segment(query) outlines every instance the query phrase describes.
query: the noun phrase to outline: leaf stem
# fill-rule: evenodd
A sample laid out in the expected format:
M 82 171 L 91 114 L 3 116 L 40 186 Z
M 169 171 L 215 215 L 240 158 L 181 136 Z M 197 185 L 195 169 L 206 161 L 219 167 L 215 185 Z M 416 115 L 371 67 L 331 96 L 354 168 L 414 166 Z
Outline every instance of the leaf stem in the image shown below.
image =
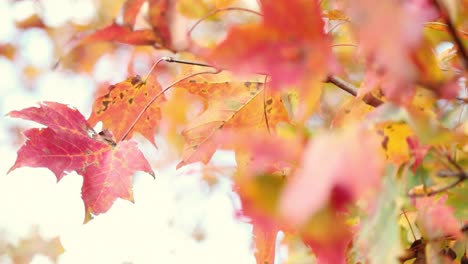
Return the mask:
M 237 7 L 228 7 L 226 8 L 222 8 L 216 9 L 210 12 L 201 18 L 188 30 L 187 35 L 189 40 L 191 40 L 191 34 L 196 27 L 202 22 L 211 16 L 221 12 L 230 11 L 241 11 L 251 13 L 259 16 L 263 16 L 262 14 L 256 11 L 245 8 Z
M 325 82 L 331 83 L 335 85 L 339 88 L 345 91 L 351 95 L 357 98 L 357 88 L 353 84 L 349 83 L 337 76 L 333 75 L 329 75 Z M 197 66 L 213 68 L 222 71 L 228 69 L 219 68 L 213 65 L 208 64 L 204 63 L 196 62 L 182 60 L 167 56 L 160 59 L 169 62 L 178 63 Z M 377 107 L 383 103 L 381 100 L 372 95 L 373 94 L 367 93 L 362 99 L 365 103 L 371 106 Z M 254 73 L 256 74 L 268 76 L 268 74 L 264 73 Z
M 465 70 L 468 69 L 468 54 L 464 47 L 464 46 L 451 19 L 447 9 L 443 4 L 438 1 L 440 0 L 433 0 L 433 4 L 438 10 L 443 19 L 446 21 L 447 27 L 457 47 L 458 52 L 461 57 L 461 61 L 463 66 Z
M 266 107 L 266 92 L 268 75 L 265 75 L 264 83 L 263 94 L 263 109 L 265 120 L 266 126 L 269 134 L 271 135 L 271 131 L 270 129 L 268 117 Z
M 218 68 L 213 65 L 197 62 L 188 61 L 184 60 L 177 59 L 172 57 L 166 56 L 167 57 L 163 57 L 159 60 L 163 60 L 167 62 L 173 63 L 177 63 L 190 65 L 197 66 L 213 68 L 218 69 Z

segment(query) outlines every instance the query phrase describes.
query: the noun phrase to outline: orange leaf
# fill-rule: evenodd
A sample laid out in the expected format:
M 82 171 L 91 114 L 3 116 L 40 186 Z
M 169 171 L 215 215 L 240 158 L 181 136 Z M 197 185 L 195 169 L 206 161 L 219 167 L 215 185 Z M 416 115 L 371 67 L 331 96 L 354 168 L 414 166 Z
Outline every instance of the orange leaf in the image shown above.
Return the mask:
M 115 137 L 116 141 L 119 142 L 138 117 L 150 100 L 156 96 L 161 92 L 161 88 L 154 76 L 150 76 L 146 82 L 143 82 L 139 76 L 136 76 L 119 83 L 110 86 L 108 93 L 97 98 L 93 104 L 93 110 L 88 120 L 89 123 L 93 126 L 101 120 L 103 123 L 103 128 L 111 131 Z M 155 144 L 154 138 L 161 116 L 161 112 L 158 104 L 165 99 L 161 95 L 161 98 L 156 100 L 144 113 L 128 134 L 128 139 L 136 132 L 140 133 L 152 143 Z
M 253 238 L 255 246 L 255 257 L 258 264 L 274 264 L 275 256 L 276 237 L 279 230 L 276 224 L 270 221 L 267 222 L 263 221 L 259 221 L 257 218 L 252 219 L 253 231 Z
M 127 0 L 124 4 L 122 10 L 123 8 L 123 18 L 124 24 L 126 24 L 132 27 L 134 26 L 136 19 L 137 16 L 145 0 Z
M 149 0 L 149 20 L 154 32 L 159 40 L 158 44 L 159 44 L 163 47 L 170 47 L 172 43 L 170 30 L 169 26 L 170 18 L 168 10 L 170 2 L 169 0 Z
M 254 82 L 218 83 L 199 83 L 192 80 L 181 83 L 180 86 L 186 88 L 189 92 L 200 96 L 206 100 L 208 105 L 206 110 L 191 122 L 188 126 L 182 133 L 186 141 L 183 152 L 183 159 L 178 165 L 178 167 L 191 163 L 199 161 L 207 163 L 219 145 L 220 131 L 228 129 L 240 130 L 247 129 L 262 129 L 267 133 L 263 103 L 263 84 Z M 288 120 L 287 113 L 278 94 L 274 94 L 266 97 L 266 113 L 268 117 L 269 128 L 274 129 L 279 122 Z
M 75 171 L 83 176 L 82 196 L 87 213 L 98 214 L 105 212 L 110 208 L 115 199 L 119 198 L 133 200 L 133 196 L 131 188 L 132 174 L 136 171 L 143 171 L 153 174 L 151 167 L 143 155 L 138 149 L 135 142 L 125 141 L 115 145 L 108 137 L 96 134 L 80 112 L 65 105 L 51 102 L 43 102 L 39 108 L 33 107 L 10 112 L 9 116 L 35 121 L 48 127 L 46 128 L 31 128 L 24 133 L 28 140 L 19 150 L 17 160 L 9 171 L 25 166 L 34 167 L 47 167 L 54 173 L 59 181 L 68 171 Z
M 110 25 L 97 31 L 92 34 L 85 37 L 78 42 L 78 45 L 88 44 L 100 41 L 113 41 L 127 44 L 136 45 L 153 45 L 156 43 L 160 43 L 160 39 L 158 37 L 153 31 L 148 29 L 138 30 L 133 30 L 127 25 L 119 25 L 115 23 Z
M 214 64 L 222 68 L 226 68 L 245 73 L 263 73 L 271 76 L 273 88 L 277 88 L 281 85 L 288 84 L 292 85 L 309 78 L 313 75 L 315 80 L 323 79 L 327 71 L 331 56 L 330 41 L 323 31 L 324 25 L 321 16 L 320 8 L 317 1 L 303 0 L 288 1 L 284 0 L 264 0 L 260 2 L 263 18 L 262 23 L 237 26 L 232 27 L 224 40 L 215 47 L 204 54 L 206 58 Z

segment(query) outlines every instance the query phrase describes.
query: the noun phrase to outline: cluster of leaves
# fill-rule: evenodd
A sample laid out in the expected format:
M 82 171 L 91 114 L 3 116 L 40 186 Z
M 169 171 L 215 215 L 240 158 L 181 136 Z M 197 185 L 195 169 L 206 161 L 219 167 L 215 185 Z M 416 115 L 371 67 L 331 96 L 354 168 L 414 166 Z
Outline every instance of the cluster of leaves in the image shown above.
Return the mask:
M 34 121 L 47 127 L 25 130 L 27 141 L 19 150 L 17 159 L 11 170 L 24 166 L 47 167 L 60 179 L 71 170 L 84 176 L 82 195 L 88 217 L 106 212 L 117 198 L 132 200 L 131 178 L 136 170 L 153 174 L 153 169 L 131 138 L 138 133 L 155 145 L 155 134 L 166 139 L 181 154 L 178 168 L 197 162 L 208 164 L 217 149 L 229 149 L 235 151 L 237 164 L 233 177 L 234 187 L 243 202 L 240 215 L 248 217 L 252 223 L 257 263 L 274 263 L 275 239 L 279 229 L 286 234 L 284 242 L 291 250 L 290 261 L 302 262 L 294 253 L 299 240 L 308 247 L 319 263 L 396 263 L 414 259 L 414 263 L 451 263 L 455 260 L 466 263 L 466 241 L 463 224 L 468 218 L 468 171 L 468 124 L 463 109 L 467 103 L 465 77 L 468 66 L 468 57 L 463 44 L 468 18 L 468 4 L 448 5 L 445 1 L 343 0 L 258 0 L 259 11 L 250 10 L 233 0 L 213 1 L 127 0 L 121 8 L 120 17 L 110 24 L 75 41 L 71 55 L 96 42 L 107 42 L 134 46 L 135 54 L 142 51 L 140 45 L 154 48 L 153 56 L 169 51 L 175 55 L 162 57 L 147 77 L 132 76 L 114 85 L 95 98 L 91 116 L 87 119 L 74 108 L 55 102 L 43 102 L 39 106 L 11 112 L 10 116 Z M 237 22 L 226 28 L 224 38 L 206 37 L 204 24 L 223 24 L 234 12 Z M 103 131 L 97 132 L 92 127 L 102 121 Z M 189 26 L 180 34 L 181 20 Z M 144 48 L 145 55 L 153 53 Z

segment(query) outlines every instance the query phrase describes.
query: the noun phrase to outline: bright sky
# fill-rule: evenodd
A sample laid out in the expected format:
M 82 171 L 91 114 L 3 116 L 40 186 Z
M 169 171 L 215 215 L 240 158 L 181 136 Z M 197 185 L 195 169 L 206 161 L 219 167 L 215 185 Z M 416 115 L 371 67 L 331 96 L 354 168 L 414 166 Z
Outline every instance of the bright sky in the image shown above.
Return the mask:
M 176 171 L 174 165 L 165 169 L 155 168 L 158 177 L 154 181 L 149 175 L 141 174 L 135 176 L 134 193 L 135 203 L 118 199 L 108 212 L 83 225 L 84 207 L 80 195 L 82 177 L 72 172 L 57 183 L 54 175 L 48 169 L 34 168 L 20 168 L 7 175 L 8 169 L 15 163 L 17 147 L 12 146 L 13 133 L 11 129 L 15 123 L 30 127 L 37 124 L 9 118 L 4 116 L 8 111 L 34 106 L 40 101 L 55 101 L 72 105 L 79 109 L 85 116 L 89 115 L 95 81 L 109 80 L 116 82 L 125 78 L 125 63 L 119 68 L 115 62 L 126 58 L 104 56 L 96 65 L 93 76 L 78 75 L 61 71 L 47 71 L 33 84 L 34 90 L 28 91 L 17 65 L 31 65 L 49 70 L 55 62 L 50 39 L 42 29 L 31 29 L 24 32 L 16 31 L 13 20 L 27 17 L 34 9 L 33 1 L 15 1 L 0 0 L 0 44 L 10 41 L 19 45 L 20 51 L 15 64 L 0 56 L 0 112 L 3 116 L 0 121 L 0 229 L 1 239 L 16 243 L 23 237 L 27 237 L 34 226 L 39 226 L 40 233 L 45 239 L 58 235 L 66 251 L 59 259 L 59 264 L 84 263 L 205 263 L 255 263 L 252 247 L 251 226 L 234 218 L 235 208 L 239 204 L 238 199 L 230 190 L 230 181 L 223 177 L 217 187 L 209 189 L 197 173 L 186 174 L 186 170 L 197 171 L 197 165 Z M 47 24 L 61 26 L 68 20 L 85 21 L 94 15 L 94 5 L 92 0 L 47 0 L 41 1 Z M 164 142 L 158 142 L 160 150 L 143 145 L 147 143 L 140 139 L 145 155 L 153 162 L 160 155 L 164 155 Z M 232 154 L 223 152 L 216 155 L 217 162 L 229 165 L 235 164 Z M 46 257 L 37 255 L 33 260 L 34 264 L 51 263 Z M 12 263 L 10 258 L 2 256 L 0 263 Z M 195 233 L 204 235 L 200 242 L 193 238 Z

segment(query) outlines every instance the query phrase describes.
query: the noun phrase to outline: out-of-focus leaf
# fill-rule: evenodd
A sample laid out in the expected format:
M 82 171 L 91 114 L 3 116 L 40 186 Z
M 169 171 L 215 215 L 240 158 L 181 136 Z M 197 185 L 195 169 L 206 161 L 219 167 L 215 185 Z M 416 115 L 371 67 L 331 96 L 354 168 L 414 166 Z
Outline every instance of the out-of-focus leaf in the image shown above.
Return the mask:
M 361 222 L 357 240 L 355 245 L 356 250 L 360 251 L 362 255 L 366 256 L 370 264 L 389 263 L 398 263 L 397 257 L 402 250 L 399 235 L 399 229 L 398 218 L 401 211 L 402 202 L 400 199 L 401 193 L 398 184 L 394 178 L 394 173 L 388 173 L 384 179 L 382 191 L 379 195 L 373 211 L 369 217 Z
M 324 79 L 331 61 L 331 54 L 330 41 L 323 31 L 324 25 L 321 16 L 320 7 L 316 1 L 300 0 L 291 1 L 281 0 L 274 1 L 264 0 L 260 1 L 261 11 L 263 15 L 261 23 L 236 26 L 231 27 L 225 39 L 211 50 L 202 52 L 203 57 L 207 58 L 210 62 L 222 68 L 226 68 L 243 73 L 264 73 L 270 75 L 273 89 L 280 89 L 282 85 L 292 85 L 299 84 L 306 80 L 313 80 L 319 82 Z M 303 89 L 310 89 L 310 86 L 304 86 Z
M 287 218 L 292 225 L 302 226 L 313 215 L 330 201 L 339 211 L 348 203 L 369 192 L 374 191 L 379 184 L 379 180 L 383 170 L 384 161 L 379 149 L 380 144 L 376 135 L 365 129 L 354 126 L 350 126 L 343 131 L 316 136 L 310 141 L 303 155 L 302 163 L 296 174 L 289 180 L 281 199 L 281 209 L 283 216 Z
M 220 132 L 228 130 L 240 131 L 250 129 L 257 130 L 262 130 L 268 136 L 268 130 L 266 125 L 265 114 L 268 119 L 268 125 L 273 132 L 278 123 L 284 121 L 288 121 L 288 116 L 281 102 L 280 96 L 276 93 L 266 96 L 265 101 L 265 112 L 264 110 L 263 83 L 248 82 L 216 83 L 200 83 L 192 80 L 178 84 L 182 87 L 186 89 L 191 93 L 198 95 L 205 99 L 207 103 L 207 107 L 205 111 L 191 122 L 188 126 L 182 133 L 186 141 L 183 153 L 183 160 L 179 163 L 178 167 L 198 161 L 206 163 L 210 160 L 214 152 L 221 144 L 220 140 L 225 142 L 220 135 Z
M 418 225 L 424 236 L 429 239 L 435 239 L 450 235 L 459 238 L 461 237 L 460 226 L 459 222 L 454 217 L 454 209 L 446 205 L 447 195 L 443 195 L 439 198 L 429 197 L 416 198 L 415 202 L 415 206 L 418 210 L 418 218 L 417 216 Z

